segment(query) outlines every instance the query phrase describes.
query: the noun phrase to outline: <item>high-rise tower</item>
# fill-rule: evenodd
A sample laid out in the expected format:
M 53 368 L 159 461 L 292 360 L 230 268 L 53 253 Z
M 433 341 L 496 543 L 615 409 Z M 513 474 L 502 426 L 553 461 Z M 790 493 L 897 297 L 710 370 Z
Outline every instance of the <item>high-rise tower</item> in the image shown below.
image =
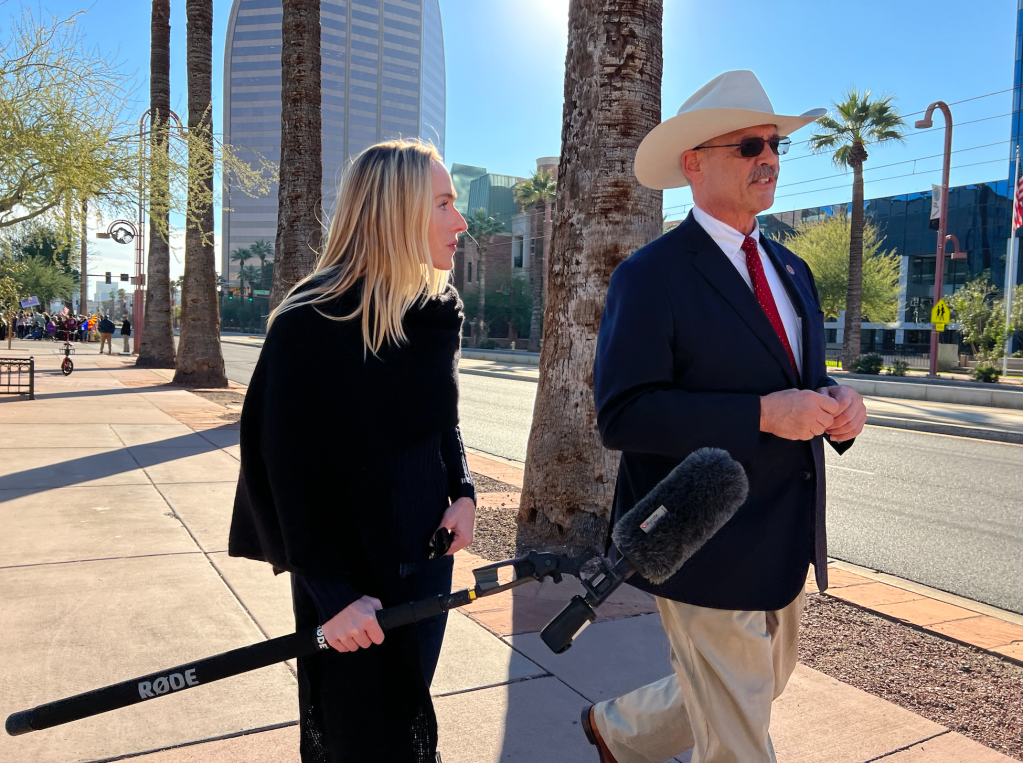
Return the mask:
M 439 0 L 321 0 L 323 209 L 326 216 L 331 213 L 341 171 L 349 158 L 375 142 L 394 137 L 422 137 L 444 151 L 445 127 L 445 60 Z M 281 82 L 281 0 L 233 0 L 227 28 L 224 76 L 224 133 L 243 158 L 247 147 L 277 162 L 280 156 Z M 222 274 L 234 283 L 240 263 L 230 261 L 230 253 L 262 239 L 273 244 L 276 234 L 277 188 L 259 199 L 232 192 L 225 177 L 222 228 Z

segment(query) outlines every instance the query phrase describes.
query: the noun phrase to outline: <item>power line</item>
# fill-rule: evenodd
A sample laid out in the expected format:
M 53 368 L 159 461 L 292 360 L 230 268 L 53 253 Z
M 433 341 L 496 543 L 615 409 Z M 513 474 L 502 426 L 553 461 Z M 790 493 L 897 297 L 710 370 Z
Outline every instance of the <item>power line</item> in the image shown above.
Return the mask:
M 884 177 L 865 180 L 864 184 L 887 181 L 888 180 L 917 176 L 936 172 L 940 172 L 943 168 L 934 168 L 936 169 Z M 815 192 L 849 188 L 848 183 L 843 185 L 830 187 L 821 189 L 814 189 L 776 196 L 774 200 L 786 198 Z M 986 161 L 953 166 L 949 169 L 956 169 L 983 165 L 991 163 L 1001 163 L 1005 161 L 1004 159 L 995 159 Z M 690 206 L 688 204 L 680 206 Z
M 954 123 L 954 127 L 958 128 L 963 126 L 1005 117 L 1011 116 L 1016 112 L 1008 112 L 1010 113 L 997 115 L 961 122 Z M 936 131 L 944 130 L 944 126 L 921 129 L 907 134 L 903 137 L 906 139 Z M 822 152 L 818 153 L 811 153 L 785 160 L 787 162 L 795 161 L 816 156 L 824 156 L 827 152 Z M 808 143 L 809 139 L 792 144 L 793 146 Z
M 941 153 L 882 165 L 878 165 L 864 168 L 862 172 L 870 172 L 879 169 L 926 160 L 945 156 Z M 806 180 L 787 183 L 779 185 L 778 189 L 840 177 L 844 177 L 848 174 L 843 172 Z M 1011 139 L 992 143 L 973 146 L 952 151 L 953 154 L 1011 143 Z M 665 207 L 664 211 L 690 206 L 692 202 L 687 202 L 681 204 Z M 906 176 L 931 172 L 936 170 L 921 170 L 918 172 L 910 173 Z M 1009 156 L 1005 161 L 1012 160 Z M 999 159 L 994 161 L 1003 161 L 1003 159 Z M 965 167 L 974 165 L 961 165 Z M 818 190 L 829 190 L 827 189 L 814 189 Z
M 927 170 L 899 175 L 873 179 L 865 181 L 865 183 L 882 182 L 888 180 L 932 173 L 942 171 L 943 168 L 936 168 L 931 170 Z M 848 183 L 844 185 L 821 189 L 815 189 L 793 193 L 775 197 L 777 199 L 817 192 L 845 188 L 849 188 Z M 949 169 L 957 169 L 983 165 L 991 163 L 1002 163 L 1006 159 L 995 159 L 985 161 L 953 166 Z

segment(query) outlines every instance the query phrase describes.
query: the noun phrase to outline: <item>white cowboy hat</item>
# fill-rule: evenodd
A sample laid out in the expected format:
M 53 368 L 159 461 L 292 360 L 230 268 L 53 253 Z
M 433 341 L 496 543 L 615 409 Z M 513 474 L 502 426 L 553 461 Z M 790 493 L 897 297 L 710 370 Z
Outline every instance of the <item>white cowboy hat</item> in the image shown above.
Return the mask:
M 681 168 L 680 159 L 682 153 L 718 136 L 740 129 L 765 124 L 775 124 L 780 135 L 786 136 L 827 113 L 825 108 L 812 109 L 798 116 L 777 115 L 762 85 L 754 73 L 748 70 L 736 70 L 726 72 L 714 78 L 683 103 L 676 116 L 663 121 L 644 138 L 637 151 L 634 168 L 637 179 L 646 187 L 659 190 L 684 187 L 689 184 Z

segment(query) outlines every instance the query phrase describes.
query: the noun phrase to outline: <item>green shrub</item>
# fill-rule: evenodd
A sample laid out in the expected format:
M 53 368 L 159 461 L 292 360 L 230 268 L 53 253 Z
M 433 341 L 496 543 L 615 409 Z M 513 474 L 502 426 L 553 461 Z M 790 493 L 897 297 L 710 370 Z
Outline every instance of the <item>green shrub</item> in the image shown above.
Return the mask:
M 498 349 L 499 345 L 496 339 L 490 338 L 483 340 L 480 344 L 480 349 Z
M 884 365 L 882 357 L 874 352 L 860 357 L 853 364 L 853 373 L 875 375 L 879 375 Z
M 1002 372 L 995 366 L 989 363 L 978 363 L 971 373 L 972 378 L 979 382 L 988 383 L 997 383 Z
M 888 375 L 893 376 L 906 377 L 909 366 L 908 362 L 900 359 L 895 359 L 888 371 Z

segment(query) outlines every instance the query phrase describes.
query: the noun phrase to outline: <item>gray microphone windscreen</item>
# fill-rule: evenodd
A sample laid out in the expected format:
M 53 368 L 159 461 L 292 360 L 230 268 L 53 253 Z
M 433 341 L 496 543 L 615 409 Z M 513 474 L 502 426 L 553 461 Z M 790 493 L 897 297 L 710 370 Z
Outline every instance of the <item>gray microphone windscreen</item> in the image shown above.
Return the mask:
M 748 493 L 748 481 L 742 466 L 724 450 L 713 448 L 702 448 L 692 453 L 615 524 L 612 536 L 618 549 L 640 575 L 655 584 L 662 584 L 678 571 L 735 513 L 745 501 Z

